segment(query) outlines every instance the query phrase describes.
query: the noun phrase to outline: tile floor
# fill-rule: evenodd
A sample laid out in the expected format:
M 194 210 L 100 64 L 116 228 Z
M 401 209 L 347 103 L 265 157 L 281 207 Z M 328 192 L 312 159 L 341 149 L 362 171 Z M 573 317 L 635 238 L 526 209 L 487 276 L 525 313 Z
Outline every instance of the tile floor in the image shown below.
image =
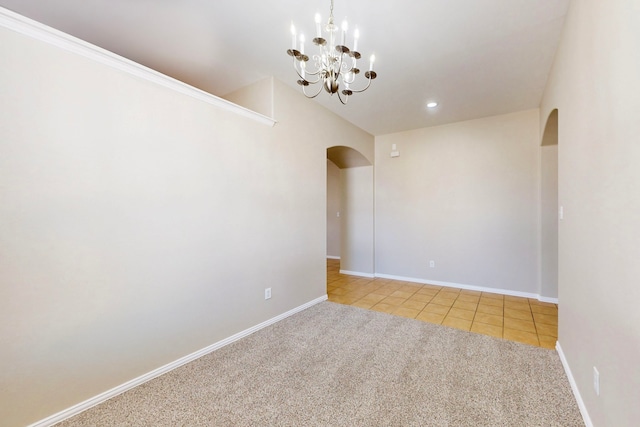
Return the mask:
M 556 304 L 541 302 L 535 299 L 507 296 L 498 294 L 385 279 L 371 279 L 339 274 L 339 261 L 327 259 L 327 289 L 329 301 L 345 304 L 453 327 L 464 330 L 551 349 L 555 348 L 557 337 L 558 309 Z

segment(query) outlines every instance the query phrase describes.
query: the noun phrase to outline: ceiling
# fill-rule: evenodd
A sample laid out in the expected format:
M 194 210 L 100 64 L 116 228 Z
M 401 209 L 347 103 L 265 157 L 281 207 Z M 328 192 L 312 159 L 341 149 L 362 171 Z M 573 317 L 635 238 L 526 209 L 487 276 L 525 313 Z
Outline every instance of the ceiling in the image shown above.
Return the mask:
M 370 133 L 379 135 L 535 108 L 539 105 L 560 36 L 569 0 L 397 0 L 384 2 L 367 0 L 335 0 L 334 14 L 338 25 L 347 16 L 351 30 L 357 26 L 360 32 L 359 50 L 365 59 L 375 52 L 377 78 L 366 92 L 352 96 L 346 106 L 324 92 L 310 102 L 317 102 Z M 299 91 L 287 51 L 291 43 L 291 22 L 310 39 L 315 30 L 314 15 L 319 12 L 325 21 L 328 15 L 330 0 L 24 0 L 0 0 L 0 5 L 214 94 L 221 96 L 268 76 L 274 76 Z M 429 111 L 424 104 L 432 99 L 440 103 L 438 107 Z M 307 53 L 313 49 L 307 41 Z

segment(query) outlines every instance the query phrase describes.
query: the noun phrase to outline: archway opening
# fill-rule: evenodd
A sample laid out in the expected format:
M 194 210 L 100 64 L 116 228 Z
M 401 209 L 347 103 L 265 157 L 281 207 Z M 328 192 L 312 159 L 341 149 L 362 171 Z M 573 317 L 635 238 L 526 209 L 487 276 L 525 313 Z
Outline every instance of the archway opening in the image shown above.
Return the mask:
M 329 264 L 336 265 L 335 259 L 339 259 L 339 271 L 346 274 L 367 277 L 374 277 L 373 210 L 373 165 L 363 154 L 352 148 L 344 146 L 334 146 L 327 149 L 327 256 Z

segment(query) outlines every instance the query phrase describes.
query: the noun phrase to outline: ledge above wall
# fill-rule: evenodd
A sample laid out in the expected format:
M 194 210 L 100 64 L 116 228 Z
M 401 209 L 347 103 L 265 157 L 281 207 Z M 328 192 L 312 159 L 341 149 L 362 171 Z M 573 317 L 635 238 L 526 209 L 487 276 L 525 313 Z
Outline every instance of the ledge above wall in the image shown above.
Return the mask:
M 156 71 L 104 49 L 16 13 L 4 8 L 0 7 L 0 28 L 6 28 L 37 40 L 44 42 L 126 73 L 151 82 L 231 112 L 251 119 L 269 126 L 274 126 L 276 121 L 271 118 L 235 104 Z

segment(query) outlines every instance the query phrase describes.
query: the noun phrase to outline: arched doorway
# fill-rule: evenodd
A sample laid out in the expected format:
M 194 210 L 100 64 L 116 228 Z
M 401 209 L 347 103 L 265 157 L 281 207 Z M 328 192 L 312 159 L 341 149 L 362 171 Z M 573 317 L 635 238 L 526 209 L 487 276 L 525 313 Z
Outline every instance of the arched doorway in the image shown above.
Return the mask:
M 328 256 L 335 258 L 336 247 L 339 247 L 340 269 L 342 273 L 367 277 L 374 277 L 374 271 L 373 174 L 373 165 L 363 154 L 352 148 L 344 146 L 334 146 L 327 148 L 327 250 L 331 249 L 335 254 L 327 252 Z
M 541 187 L 540 200 L 541 236 L 540 241 L 541 247 L 540 295 L 542 300 L 556 301 L 558 297 L 558 110 L 554 109 L 548 117 L 541 144 Z

